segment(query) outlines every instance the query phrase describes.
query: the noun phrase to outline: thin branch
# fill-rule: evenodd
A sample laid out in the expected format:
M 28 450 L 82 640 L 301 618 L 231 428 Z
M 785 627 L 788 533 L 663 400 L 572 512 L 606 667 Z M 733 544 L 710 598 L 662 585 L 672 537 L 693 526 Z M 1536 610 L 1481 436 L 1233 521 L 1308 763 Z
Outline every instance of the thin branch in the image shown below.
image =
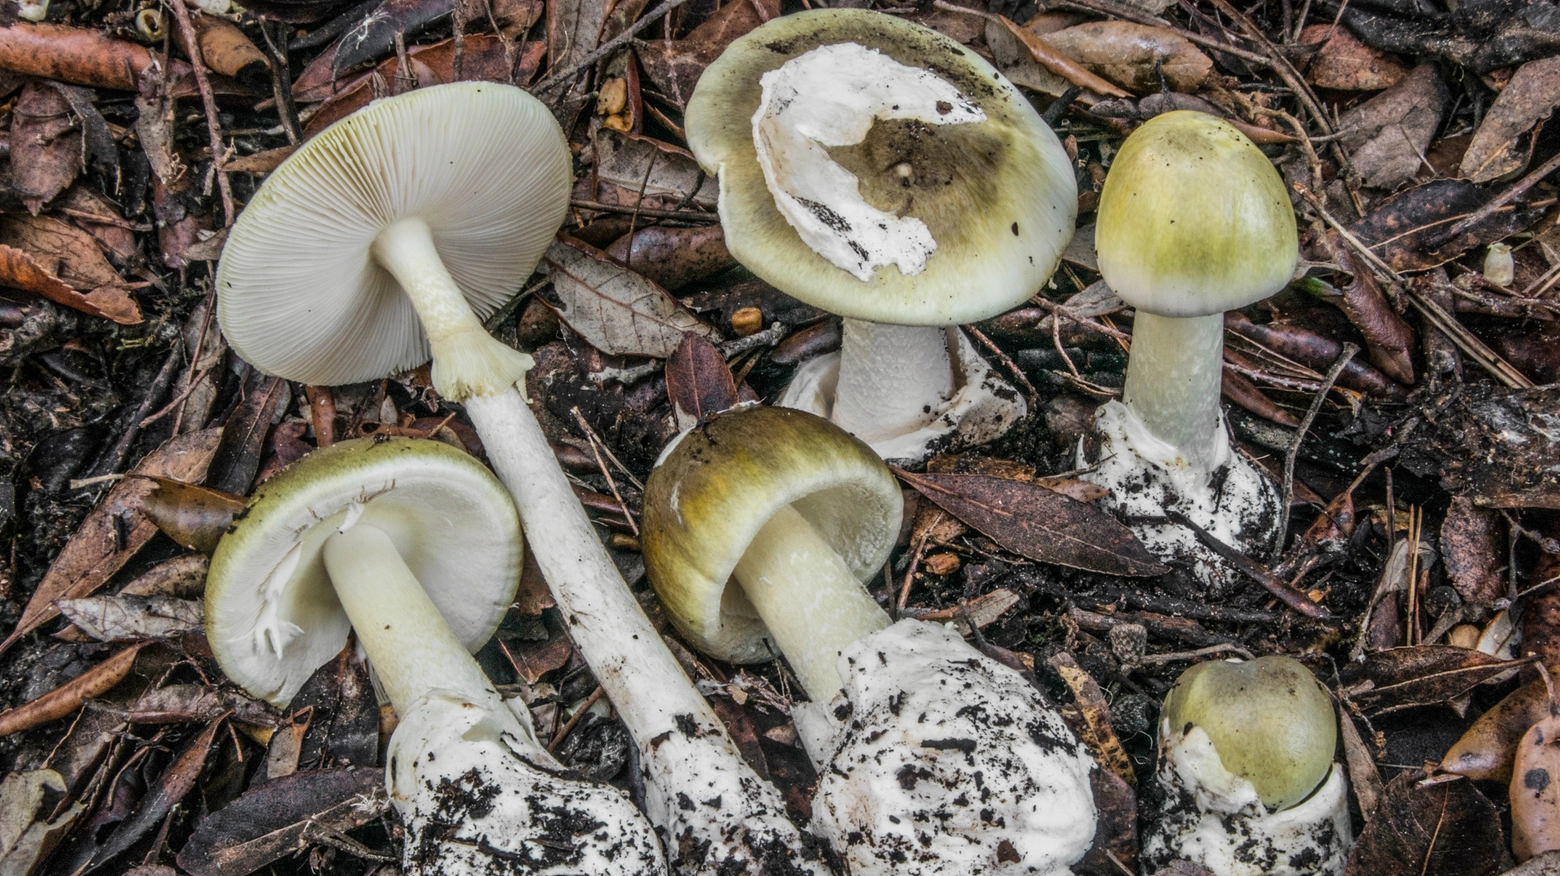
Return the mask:
M 1282 554 L 1287 537 L 1289 511 L 1294 491 L 1294 474 L 1298 452 L 1305 436 L 1318 414 L 1327 395 L 1347 365 L 1359 351 L 1359 347 L 1351 342 L 1345 342 L 1339 355 L 1326 375 L 1320 388 L 1286 449 L 1282 483 L 1282 500 L 1279 512 L 1279 527 L 1276 545 L 1274 549 L 1275 557 Z

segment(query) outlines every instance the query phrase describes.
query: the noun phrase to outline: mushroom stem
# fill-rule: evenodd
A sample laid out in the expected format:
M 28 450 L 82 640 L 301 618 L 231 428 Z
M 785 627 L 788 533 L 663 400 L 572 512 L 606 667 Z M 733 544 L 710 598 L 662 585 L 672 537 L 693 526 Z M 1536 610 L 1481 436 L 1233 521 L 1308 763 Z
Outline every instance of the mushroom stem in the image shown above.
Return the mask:
M 503 392 L 518 383 L 535 363 L 530 356 L 505 345 L 490 336 L 443 263 L 427 222 L 415 217 L 400 220 L 381 230 L 371 247 L 376 262 L 395 277 L 417 314 L 432 347 L 432 381 L 440 395 L 458 402 L 470 396 Z
M 484 442 L 490 462 L 515 499 L 531 554 L 558 604 L 572 638 L 637 743 L 644 777 L 652 790 L 646 800 L 647 815 L 665 832 L 663 838 L 674 868 L 682 873 L 767 872 L 825 873 L 821 865 L 805 860 L 803 837 L 786 816 L 778 792 L 747 765 L 716 715 L 683 671 L 625 583 L 558 465 L 537 420 L 516 390 L 472 397 L 466 401 L 467 411 Z
M 814 702 L 828 702 L 844 686 L 836 665 L 840 652 L 855 640 L 887 627 L 893 622 L 865 590 L 833 548 L 800 513 L 786 505 L 759 529 L 733 573 Z
M 347 524 L 325 541 L 321 554 L 337 595 L 397 713 L 403 717 L 429 691 L 442 688 L 476 703 L 499 703 L 498 695 L 481 669 L 456 636 L 399 553 L 388 533 L 370 523 Z
M 1123 396 L 1124 403 L 1154 436 L 1174 446 L 1191 467 L 1209 474 L 1227 457 L 1228 439 L 1223 426 L 1221 408 L 1223 313 L 1197 317 L 1179 318 L 1156 315 L 1139 308 L 1134 319 L 1131 353 Z
M 954 372 L 948 348 L 947 330 L 940 327 L 898 326 L 848 318 L 844 320 L 840 367 L 831 419 L 842 428 L 869 443 L 913 432 L 929 424 L 954 392 Z

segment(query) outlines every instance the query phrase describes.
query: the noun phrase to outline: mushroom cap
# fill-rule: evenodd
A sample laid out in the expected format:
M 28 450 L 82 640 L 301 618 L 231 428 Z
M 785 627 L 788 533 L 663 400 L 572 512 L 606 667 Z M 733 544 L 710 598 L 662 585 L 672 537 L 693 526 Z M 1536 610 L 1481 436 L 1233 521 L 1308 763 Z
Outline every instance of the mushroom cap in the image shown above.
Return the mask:
M 265 372 L 311 384 L 332 385 L 380 378 L 427 362 L 431 351 L 419 318 L 394 277 L 375 262 L 370 249 L 380 231 L 398 220 L 415 217 L 427 221 L 442 261 L 480 319 L 513 297 L 534 268 L 566 215 L 572 180 L 571 156 L 558 124 L 542 103 L 517 87 L 485 82 L 460 82 L 420 89 L 377 101 L 326 128 L 287 159 L 271 174 L 232 227 L 218 269 L 219 322 L 230 344 L 245 359 Z
M 1336 720 L 1330 696 L 1306 666 L 1288 656 L 1271 655 L 1248 661 L 1207 661 L 1185 670 L 1166 698 L 1160 718 L 1177 737 L 1198 726 L 1207 734 L 1225 770 L 1250 782 L 1265 805 L 1282 810 L 1300 801 L 1318 787 L 1330 770 L 1336 745 Z
M 518 587 L 523 554 L 519 518 L 507 490 L 481 463 L 463 452 L 433 440 L 392 438 L 345 441 L 309 454 L 262 484 L 213 553 L 207 581 L 205 610 L 208 641 L 222 669 L 245 689 L 279 706 L 287 704 L 316 668 L 341 651 L 351 627 L 325 568 L 320 549 L 347 516 L 361 507 L 359 521 L 383 528 L 459 640 L 473 652 L 493 636 Z M 289 638 L 278 659 L 273 642 Z
M 890 324 L 942 326 L 978 321 L 1006 310 L 1032 296 L 1050 277 L 1075 229 L 1077 191 L 1072 165 L 1056 136 L 1014 86 L 976 54 L 933 30 L 883 13 L 854 9 L 819 9 L 776 18 L 734 41 L 703 73 L 688 104 L 685 119 L 689 146 L 706 171 L 719 176 L 719 209 L 729 251 L 751 271 L 783 291 L 810 304 L 847 317 Z M 752 118 L 762 99 L 762 75 L 819 46 L 850 42 L 878 51 L 901 64 L 932 70 L 986 114 L 986 122 L 932 126 L 911 120 L 877 121 L 861 144 L 829 148 L 829 157 L 859 178 L 861 194 L 874 208 L 924 222 L 938 246 L 920 273 L 906 276 L 895 266 L 878 267 L 871 282 L 863 282 L 811 249 L 779 212 L 756 155 Z M 893 168 L 907 162 L 914 168 L 913 182 L 901 177 Z
M 1107 283 L 1128 305 L 1167 317 L 1205 316 L 1246 306 L 1280 291 L 1291 279 L 1298 260 L 1296 221 L 1285 184 L 1271 162 L 1245 135 L 1225 121 L 1197 111 L 1183 110 L 1155 116 L 1128 136 L 1111 165 L 1100 196 L 1095 235 L 1099 269 Z
M 646 483 L 641 529 L 643 555 L 649 576 L 671 621 L 688 642 L 718 659 L 745 664 L 774 658 L 764 642 L 768 631 L 738 584 L 727 585 L 737 564 L 756 533 L 780 509 L 790 504 L 831 545 L 860 581 L 879 572 L 897 538 L 904 506 L 897 482 L 877 455 L 864 443 L 821 417 L 793 409 L 753 406 L 716 414 L 671 444 Z

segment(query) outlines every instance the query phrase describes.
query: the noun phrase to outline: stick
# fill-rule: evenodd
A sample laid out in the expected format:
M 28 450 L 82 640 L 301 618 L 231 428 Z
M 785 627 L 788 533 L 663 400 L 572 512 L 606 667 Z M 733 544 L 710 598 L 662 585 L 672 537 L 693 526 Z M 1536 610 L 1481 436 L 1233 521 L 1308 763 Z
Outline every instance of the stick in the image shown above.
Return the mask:
M 1280 507 L 1278 536 L 1274 550 L 1275 559 L 1283 553 L 1287 532 L 1290 505 L 1293 499 L 1294 473 L 1298 452 L 1305 436 L 1315 419 L 1328 393 L 1344 369 L 1360 348 L 1351 342 L 1345 342 L 1339 355 L 1326 375 L 1307 412 L 1286 449 L 1282 485 L 1282 502 Z
M 189 52 L 192 69 L 203 104 L 212 154 L 213 171 L 216 175 L 225 217 L 224 227 L 231 226 L 236 218 L 230 182 L 226 171 L 222 170 L 225 154 L 214 96 L 201 54 L 199 41 L 184 0 L 169 0 L 168 5 L 172 9 L 184 43 Z
M 552 86 L 570 81 L 576 75 L 630 42 L 652 23 L 683 4 L 688 0 L 667 0 L 664 3 L 632 25 L 626 30 L 589 54 L 580 61 L 560 72 L 550 74 L 530 89 L 534 94 L 549 90 Z

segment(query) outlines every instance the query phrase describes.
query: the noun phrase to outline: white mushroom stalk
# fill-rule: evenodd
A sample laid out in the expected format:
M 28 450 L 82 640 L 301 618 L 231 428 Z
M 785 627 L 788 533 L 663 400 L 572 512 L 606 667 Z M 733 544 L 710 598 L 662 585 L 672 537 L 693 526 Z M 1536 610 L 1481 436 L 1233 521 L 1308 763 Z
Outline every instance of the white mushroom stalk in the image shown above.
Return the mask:
M 1282 510 L 1277 488 L 1231 448 L 1221 411 L 1223 312 L 1253 304 L 1285 287 L 1299 258 L 1294 215 L 1282 178 L 1258 148 L 1228 123 L 1200 112 L 1178 111 L 1154 117 L 1126 138 L 1102 189 L 1096 234 L 1100 271 L 1111 288 L 1135 309 L 1131 355 L 1122 402 L 1108 402 L 1098 413 L 1099 452 L 1097 469 L 1084 477 L 1111 489 L 1110 503 L 1129 518 L 1160 517 L 1167 507 L 1178 511 L 1238 551 L 1261 552 L 1275 536 Z M 1186 528 L 1168 523 L 1136 522 L 1132 528 L 1159 557 L 1189 563 L 1195 576 L 1212 585 L 1234 573 Z
M 718 414 L 686 434 L 665 455 L 646 485 L 643 546 L 648 573 L 673 622 L 694 646 L 723 659 L 750 663 L 782 652 L 813 701 L 793 708 L 793 717 L 820 774 L 811 829 L 828 840 L 854 874 L 1065 873 L 1086 852 L 1095 832 L 1089 774 L 1093 762 L 1053 709 L 1022 676 L 980 654 L 952 630 L 910 619 L 893 624 L 860 583 L 880 569 L 898 533 L 902 504 L 894 478 L 868 446 L 817 416 L 782 408 L 750 407 Z
M 234 349 L 266 372 L 317 385 L 373 379 L 433 359 L 434 387 L 448 400 L 464 403 L 497 473 L 514 497 L 538 565 L 550 586 L 577 645 L 635 739 L 649 791 L 646 803 L 677 871 L 684 873 L 826 872 L 785 811 L 779 793 L 753 772 L 635 601 L 559 467 L 518 387 L 531 357 L 502 345 L 484 332 L 479 319 L 517 292 L 559 227 L 567 209 L 573 172 L 566 142 L 546 107 L 517 88 L 486 83 L 460 83 L 423 89 L 375 103 L 320 133 L 273 173 L 234 226 L 219 269 L 219 315 Z
M 1217 876 L 1332 876 L 1343 873 L 1352 841 L 1347 802 L 1347 786 L 1341 766 L 1332 761 L 1337 737 L 1331 699 L 1305 667 L 1289 657 L 1270 656 L 1247 662 L 1220 661 L 1198 664 L 1185 672 L 1167 697 L 1161 717 L 1159 781 L 1165 792 L 1165 803 L 1144 843 L 1144 864 L 1154 870 L 1180 858 L 1205 866 Z
M 343 645 L 349 622 L 401 720 L 389 743 L 386 781 L 407 831 L 402 867 L 411 874 L 486 874 L 495 868 L 556 876 L 584 872 L 633 876 L 666 872 L 655 830 L 621 792 L 604 785 L 572 779 L 536 740 L 523 707 L 506 705 L 468 650 L 489 638 L 518 584 L 520 524 L 502 486 L 472 458 L 435 441 L 343 442 L 312 454 L 269 481 L 214 553 L 207 590 L 208 638 L 220 663 L 235 682 L 284 706 L 312 670 Z M 443 611 L 423 583 L 436 581 Z M 462 555 L 454 562 L 432 555 L 439 550 Z M 464 639 L 445 617 L 460 621 Z
M 1035 294 L 1051 274 L 1073 229 L 1077 194 L 1070 165 L 1058 140 L 1023 97 L 987 63 L 936 32 L 880 13 L 838 8 L 776 18 L 733 43 L 702 75 L 687 110 L 688 143 L 703 167 L 721 179 L 720 211 L 728 245 L 739 261 L 779 289 L 846 318 L 842 354 L 816 360 L 801 367 L 778 404 L 822 414 L 866 441 L 885 458 L 915 462 L 935 451 L 992 440 L 1025 414 L 1024 401 L 985 365 L 954 325 L 993 316 Z

